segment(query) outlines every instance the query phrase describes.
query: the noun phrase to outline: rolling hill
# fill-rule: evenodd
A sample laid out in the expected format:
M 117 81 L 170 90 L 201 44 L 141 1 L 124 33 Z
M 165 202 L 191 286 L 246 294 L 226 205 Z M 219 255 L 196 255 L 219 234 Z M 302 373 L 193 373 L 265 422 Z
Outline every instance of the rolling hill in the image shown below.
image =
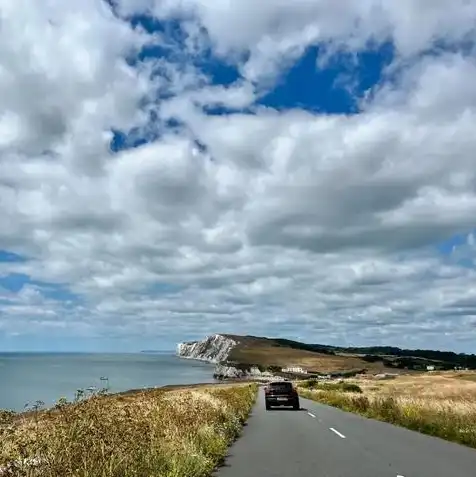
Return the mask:
M 320 372 L 325 370 L 334 371 L 363 369 L 372 370 L 426 370 L 428 366 L 443 370 L 458 368 L 476 369 L 476 355 L 460 354 L 448 351 L 430 350 L 411 350 L 388 346 L 370 347 L 341 347 L 318 344 L 309 344 L 282 338 L 270 338 L 247 335 L 243 336 L 227 334 L 222 336 L 227 336 L 238 343 L 229 353 L 227 361 L 242 364 L 253 364 L 265 367 L 297 365 Z

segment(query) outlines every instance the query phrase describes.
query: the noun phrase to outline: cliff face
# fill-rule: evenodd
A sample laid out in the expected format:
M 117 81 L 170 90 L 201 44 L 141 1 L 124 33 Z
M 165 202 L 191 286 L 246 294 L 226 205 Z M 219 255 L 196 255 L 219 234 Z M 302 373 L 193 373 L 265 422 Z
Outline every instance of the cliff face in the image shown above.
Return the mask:
M 231 351 L 240 343 L 236 340 L 226 335 L 215 334 L 207 337 L 203 340 L 197 341 L 179 343 L 177 346 L 177 356 L 182 358 L 200 360 L 216 364 L 213 376 L 215 379 L 222 380 L 241 378 L 251 378 L 255 380 L 268 380 L 274 377 L 272 373 L 260 370 L 257 366 L 249 365 L 243 365 L 229 362 L 229 358 Z
M 192 359 L 210 362 L 211 363 L 218 363 L 226 361 L 231 351 L 238 343 L 238 342 L 226 336 L 217 334 L 208 337 L 203 340 L 190 342 L 179 343 L 177 346 L 177 355 L 182 358 Z

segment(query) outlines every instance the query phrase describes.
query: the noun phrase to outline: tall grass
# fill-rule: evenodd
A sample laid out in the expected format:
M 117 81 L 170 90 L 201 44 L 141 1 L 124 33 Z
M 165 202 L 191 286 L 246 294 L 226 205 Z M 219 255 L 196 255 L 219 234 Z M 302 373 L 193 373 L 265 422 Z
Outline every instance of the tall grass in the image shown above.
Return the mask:
M 363 393 L 361 387 L 354 383 L 342 382 L 333 383 L 329 382 L 320 382 L 314 379 L 310 379 L 301 383 L 300 386 L 303 389 L 312 390 L 333 391 L 348 392 Z
M 2 477 L 69 477 L 149 477 L 153 476 L 176 477 L 208 476 L 226 455 L 228 446 L 238 435 L 253 406 L 257 392 L 257 385 L 233 386 L 166 391 L 156 390 L 140 392 L 130 396 L 94 396 L 89 399 L 70 404 L 61 401 L 53 410 L 34 413 L 26 418 L 3 412 L 0 427 L 0 465 L 3 469 Z
M 428 380 L 425 395 L 417 393 L 411 395 L 411 389 L 407 387 L 407 393 L 397 392 L 398 387 L 385 385 L 380 388 L 376 386 L 364 386 L 364 391 L 350 392 L 342 388 L 327 389 L 304 382 L 297 387 L 301 396 L 307 398 L 351 412 L 397 425 L 426 434 L 434 436 L 476 448 L 476 402 L 474 398 L 468 400 L 468 395 L 463 392 L 458 396 L 454 386 L 452 394 L 445 397 L 441 396 L 439 387 L 435 384 L 433 394 L 429 390 Z

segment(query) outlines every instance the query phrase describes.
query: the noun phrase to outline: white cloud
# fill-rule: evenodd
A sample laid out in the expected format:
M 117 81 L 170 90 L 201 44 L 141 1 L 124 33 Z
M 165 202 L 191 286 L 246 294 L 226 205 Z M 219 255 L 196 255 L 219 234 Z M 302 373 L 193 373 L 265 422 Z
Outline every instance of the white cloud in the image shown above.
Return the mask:
M 57 300 L 42 286 L 28 286 L 19 293 L 0 291 L 0 329 L 12 335 L 28 331 L 90 337 L 182 334 L 184 338 L 219 331 L 298 336 L 321 342 L 427 344 L 466 348 L 465 340 L 475 339 L 474 237 L 447 257 L 438 252 L 434 244 L 457 234 L 470 234 L 476 211 L 476 173 L 473 166 L 476 147 L 476 62 L 460 53 L 418 56 L 440 39 L 451 43 L 474 37 L 475 2 L 437 1 L 416 6 L 416 2 L 292 2 L 231 2 L 209 1 L 155 2 L 120 1 L 120 15 L 149 10 L 161 17 L 186 16 L 189 50 L 179 52 L 174 42 L 167 46 L 173 54 L 134 69 L 124 60 L 145 44 L 162 44 L 166 39 L 132 27 L 97 0 L 67 4 L 52 0 L 39 6 L 4 0 L 0 47 L 0 247 L 28 257 L 28 262 L 0 263 L 0 277 L 12 272 L 23 273 L 41 282 L 63 284 L 80 297 L 79 304 Z M 328 48 L 360 49 L 371 39 L 393 39 L 399 53 L 395 63 L 396 81 L 379 86 L 362 104 L 362 113 L 354 116 L 315 115 L 298 109 L 284 112 L 255 108 L 255 113 L 207 116 L 201 108 L 219 106 L 240 109 L 253 104 L 262 87 L 310 44 L 323 41 Z M 162 120 L 173 117 L 187 126 L 163 132 L 156 142 L 113 155 L 108 149 L 112 128 L 150 133 L 146 112 L 155 108 Z M 216 51 L 236 61 L 245 78 L 229 87 L 212 85 L 192 60 L 211 42 Z M 158 91 L 171 96 L 155 105 L 152 100 Z M 207 147 L 203 152 L 195 145 L 195 138 Z
M 151 0 L 138 3 L 132 0 L 119 0 L 120 10 L 125 14 L 140 10 L 153 12 L 161 18 L 196 18 L 206 29 L 217 53 L 225 57 L 239 59 L 249 53 L 249 58 L 242 66 L 242 72 L 249 80 L 264 80 L 280 72 L 285 65 L 299 57 L 307 46 L 318 42 L 333 50 L 342 48 L 350 51 L 364 48 L 368 43 L 392 40 L 399 54 L 406 58 L 417 55 L 442 41 L 451 42 L 461 42 L 475 34 L 476 16 L 476 2 L 463 0 L 439 0 L 428 2 L 382 0 L 363 0 L 358 2 L 347 0 L 336 2 L 332 0 L 298 0 L 291 3 L 285 0 L 254 2 L 250 0 L 183 0 L 179 2 L 171 0 Z

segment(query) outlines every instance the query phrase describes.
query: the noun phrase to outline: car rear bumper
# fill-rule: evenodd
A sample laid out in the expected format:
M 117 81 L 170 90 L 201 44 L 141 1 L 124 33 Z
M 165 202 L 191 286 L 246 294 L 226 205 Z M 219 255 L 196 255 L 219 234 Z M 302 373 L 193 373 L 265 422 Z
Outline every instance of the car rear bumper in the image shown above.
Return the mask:
M 270 405 L 271 406 L 291 406 L 295 405 L 298 401 L 298 398 L 294 397 L 285 397 L 279 396 L 281 397 L 266 397 L 265 400 L 266 404 Z

